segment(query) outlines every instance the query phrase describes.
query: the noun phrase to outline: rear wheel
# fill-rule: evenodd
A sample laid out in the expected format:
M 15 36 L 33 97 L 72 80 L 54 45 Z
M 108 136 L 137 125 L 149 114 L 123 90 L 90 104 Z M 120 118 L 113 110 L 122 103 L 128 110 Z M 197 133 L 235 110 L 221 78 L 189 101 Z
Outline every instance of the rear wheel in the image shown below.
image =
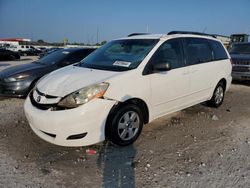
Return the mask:
M 209 105 L 213 107 L 217 107 L 216 108 L 220 106 L 223 102 L 225 93 L 225 84 L 224 86 L 223 82 L 219 82 L 216 87 L 214 91 L 213 95 L 210 101 L 208 101 Z
M 107 124 L 106 131 L 106 136 L 108 140 L 117 145 L 122 146 L 126 146 L 131 144 L 138 138 L 141 133 L 143 125 L 143 116 L 141 111 L 136 105 L 132 104 L 128 104 L 120 108 L 114 115 Z

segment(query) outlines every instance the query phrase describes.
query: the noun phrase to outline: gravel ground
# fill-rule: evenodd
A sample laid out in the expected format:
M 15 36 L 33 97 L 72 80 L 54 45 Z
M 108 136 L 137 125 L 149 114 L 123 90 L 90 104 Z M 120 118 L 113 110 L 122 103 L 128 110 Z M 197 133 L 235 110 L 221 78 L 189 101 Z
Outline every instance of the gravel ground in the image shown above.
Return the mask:
M 24 99 L 0 99 L 0 187 L 125 187 L 200 187 L 204 188 L 223 187 L 250 187 L 250 88 L 250 84 L 233 84 L 226 96 L 224 103 L 220 108 L 214 109 L 201 104 L 159 119 L 145 126 L 139 140 L 132 146 L 121 148 L 114 146 L 109 143 L 103 143 L 88 147 L 71 148 L 55 146 L 40 139 L 30 129 L 23 112 Z

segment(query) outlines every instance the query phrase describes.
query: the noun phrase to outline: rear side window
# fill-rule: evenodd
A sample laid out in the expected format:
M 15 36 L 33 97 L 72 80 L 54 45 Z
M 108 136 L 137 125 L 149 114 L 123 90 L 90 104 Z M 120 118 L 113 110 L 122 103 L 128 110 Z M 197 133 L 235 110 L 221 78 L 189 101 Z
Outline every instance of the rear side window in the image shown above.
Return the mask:
M 213 52 L 214 60 L 219 60 L 228 59 L 228 56 L 224 48 L 220 42 L 212 40 L 209 40 L 209 42 L 212 48 Z
M 191 65 L 208 62 L 213 60 L 212 51 L 209 44 L 208 40 L 201 38 L 185 38 L 184 43 L 185 50 L 187 57 L 187 62 L 190 66 Z

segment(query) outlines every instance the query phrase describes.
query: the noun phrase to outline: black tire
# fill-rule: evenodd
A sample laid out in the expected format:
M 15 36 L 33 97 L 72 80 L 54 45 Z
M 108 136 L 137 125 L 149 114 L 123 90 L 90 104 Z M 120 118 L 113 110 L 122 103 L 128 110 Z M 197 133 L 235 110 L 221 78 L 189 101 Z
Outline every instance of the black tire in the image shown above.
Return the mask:
M 115 144 L 119 146 L 126 146 L 131 144 L 136 141 L 139 136 L 141 133 L 143 126 L 143 115 L 139 107 L 134 104 L 128 104 L 123 106 L 110 116 L 106 125 L 106 129 L 105 132 L 107 140 L 108 140 Z M 130 120 L 131 117 L 131 123 L 126 123 L 125 118 L 126 115 L 128 115 Z M 123 129 L 119 126 L 124 123 L 127 127 Z M 130 131 L 134 131 L 133 136 L 131 139 L 129 135 L 132 132 Z M 138 129 L 136 128 L 132 128 L 131 124 L 135 124 Z M 132 119 L 132 115 L 132 113 L 135 118 L 134 122 Z M 121 135 L 124 135 L 125 135 L 123 139 Z M 127 134 L 128 138 L 124 138 L 127 136 L 125 134 Z M 124 134 L 122 134 L 123 132 L 125 130 Z M 138 120 L 139 122 L 136 121 Z
M 213 95 L 210 101 L 208 101 L 209 106 L 217 108 L 223 103 L 225 94 L 225 89 L 226 87 L 224 83 L 223 82 L 219 82 L 216 87 L 213 93 Z M 220 96 L 218 99 L 219 94 Z

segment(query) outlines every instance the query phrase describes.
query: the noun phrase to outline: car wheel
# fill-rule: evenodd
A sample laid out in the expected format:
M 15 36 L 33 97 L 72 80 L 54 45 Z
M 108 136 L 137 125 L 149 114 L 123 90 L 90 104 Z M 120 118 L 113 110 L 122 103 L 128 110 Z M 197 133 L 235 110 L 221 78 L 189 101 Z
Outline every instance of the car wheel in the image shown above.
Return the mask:
M 219 82 L 216 87 L 214 91 L 213 95 L 210 101 L 209 100 L 209 104 L 210 106 L 218 108 L 223 102 L 225 93 L 225 85 L 221 82 Z
M 117 145 L 122 146 L 126 146 L 132 144 L 138 138 L 141 133 L 143 126 L 143 116 L 141 111 L 136 105 L 132 104 L 129 104 L 122 107 L 117 111 L 116 112 L 113 117 L 111 117 L 109 122 L 107 122 L 106 129 L 106 136 L 108 140 Z

